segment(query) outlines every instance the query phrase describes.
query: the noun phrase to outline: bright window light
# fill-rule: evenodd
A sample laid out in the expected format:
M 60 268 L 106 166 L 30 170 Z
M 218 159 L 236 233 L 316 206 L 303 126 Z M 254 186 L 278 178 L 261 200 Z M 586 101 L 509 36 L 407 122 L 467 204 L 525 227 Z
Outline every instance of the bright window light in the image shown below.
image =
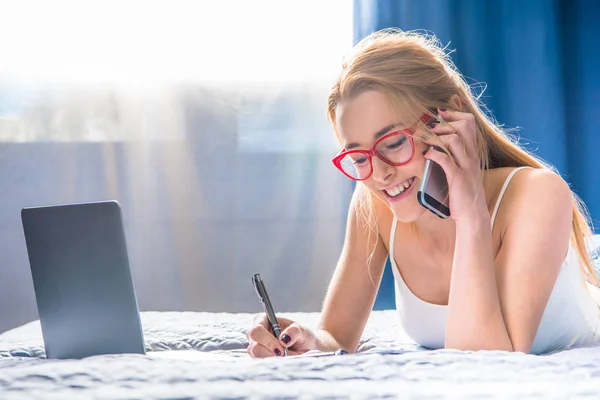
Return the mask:
M 105 0 L 101 1 L 0 1 L 0 142 L 77 141 L 182 140 L 193 134 L 187 116 L 204 112 L 231 112 L 231 118 L 237 120 L 239 148 L 243 151 L 297 151 L 334 148 L 332 142 L 324 140 L 322 131 L 331 131 L 325 116 L 327 92 L 341 64 L 342 55 L 352 46 L 352 0 L 214 0 L 146 2 Z
M 163 1 L 159 2 L 117 1 L 54 1 L 0 1 L 0 81 L 4 78 L 61 82 L 115 82 L 136 85 L 186 80 L 205 81 L 301 81 L 329 78 L 339 66 L 341 54 L 352 45 L 352 0 L 315 0 Z

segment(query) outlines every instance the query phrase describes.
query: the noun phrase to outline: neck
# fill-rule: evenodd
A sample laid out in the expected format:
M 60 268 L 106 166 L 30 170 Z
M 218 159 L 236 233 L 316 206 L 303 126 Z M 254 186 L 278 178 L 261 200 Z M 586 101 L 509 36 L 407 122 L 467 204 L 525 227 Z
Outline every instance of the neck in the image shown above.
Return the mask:
M 413 232 L 419 241 L 426 249 L 434 254 L 445 254 L 454 250 L 456 224 L 452 218 L 442 219 L 428 211 L 417 220 L 411 224 Z
M 456 234 L 456 226 L 455 221 L 451 218 L 443 219 L 435 215 L 431 211 L 427 211 L 411 225 L 412 230 L 415 236 L 424 247 L 426 251 L 430 251 L 434 254 L 446 254 L 454 251 L 455 238 Z M 488 201 L 493 201 L 487 193 L 494 190 L 497 185 L 493 179 L 489 175 L 489 170 L 485 170 L 483 174 L 482 182 Z M 494 204 L 488 203 L 488 210 L 491 210 Z

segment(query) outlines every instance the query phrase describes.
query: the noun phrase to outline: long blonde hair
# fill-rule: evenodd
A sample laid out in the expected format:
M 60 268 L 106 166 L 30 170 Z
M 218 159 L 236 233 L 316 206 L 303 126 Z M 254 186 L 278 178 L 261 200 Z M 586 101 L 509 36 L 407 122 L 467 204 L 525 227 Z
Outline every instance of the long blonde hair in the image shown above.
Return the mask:
M 340 102 L 354 97 L 368 90 L 377 90 L 385 95 L 391 107 L 408 120 L 417 121 L 425 112 L 433 116 L 432 111 L 439 107 L 449 108 L 449 99 L 454 95 L 458 95 L 463 103 L 463 111 L 474 115 L 477 128 L 477 140 L 482 169 L 525 166 L 548 169 L 558 173 L 552 166 L 523 149 L 486 111 L 485 107 L 459 72 L 435 36 L 395 29 L 386 29 L 369 35 L 358 43 L 351 54 L 344 60 L 341 72 L 330 92 L 328 100 L 328 117 L 335 130 L 336 108 Z M 573 208 L 571 241 L 579 256 L 584 276 L 589 282 L 599 285 L 586 244 L 586 238 L 592 234 L 589 216 L 583 203 L 576 194 L 572 192 Z M 357 188 L 358 211 L 361 218 L 374 234 L 378 236 L 372 193 L 360 184 Z M 423 137 L 435 142 L 437 138 L 423 129 Z M 442 142 L 438 141 L 438 145 L 448 152 Z

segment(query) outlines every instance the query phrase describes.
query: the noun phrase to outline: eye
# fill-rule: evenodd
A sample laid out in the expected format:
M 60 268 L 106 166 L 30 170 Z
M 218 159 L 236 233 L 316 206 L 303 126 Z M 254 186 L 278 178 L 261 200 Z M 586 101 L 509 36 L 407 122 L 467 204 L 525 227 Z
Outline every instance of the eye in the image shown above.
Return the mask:
M 357 156 L 359 157 L 353 158 L 353 163 L 356 165 L 364 165 L 367 161 L 367 157 L 361 156 Z
M 390 150 L 396 149 L 400 147 L 406 142 L 406 138 L 404 136 L 400 136 L 400 137 L 393 141 L 392 143 L 386 144 L 386 148 Z

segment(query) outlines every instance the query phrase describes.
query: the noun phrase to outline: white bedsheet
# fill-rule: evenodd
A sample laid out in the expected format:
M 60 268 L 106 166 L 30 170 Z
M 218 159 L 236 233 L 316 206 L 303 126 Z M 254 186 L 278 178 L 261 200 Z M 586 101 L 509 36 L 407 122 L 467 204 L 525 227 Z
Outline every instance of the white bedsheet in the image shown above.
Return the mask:
M 249 314 L 153 312 L 141 313 L 147 348 L 151 351 L 178 350 L 201 350 L 220 357 L 179 357 L 174 353 L 163 353 L 164 357 L 137 355 L 96 356 L 81 360 L 44 360 L 39 323 L 34 322 L 0 335 L 0 399 L 38 398 L 43 399 L 185 399 L 202 398 L 229 399 L 252 398 L 262 399 L 287 398 L 458 398 L 529 398 L 552 399 L 600 397 L 600 348 L 575 349 L 547 356 L 535 356 L 518 353 L 490 352 L 429 351 L 421 349 L 404 336 L 398 324 L 395 311 L 379 311 L 373 313 L 365 330 L 360 354 L 325 357 L 250 359 L 245 352 L 246 343 L 245 332 L 254 317 Z M 314 313 L 284 314 L 311 327 L 316 323 L 318 314 Z

